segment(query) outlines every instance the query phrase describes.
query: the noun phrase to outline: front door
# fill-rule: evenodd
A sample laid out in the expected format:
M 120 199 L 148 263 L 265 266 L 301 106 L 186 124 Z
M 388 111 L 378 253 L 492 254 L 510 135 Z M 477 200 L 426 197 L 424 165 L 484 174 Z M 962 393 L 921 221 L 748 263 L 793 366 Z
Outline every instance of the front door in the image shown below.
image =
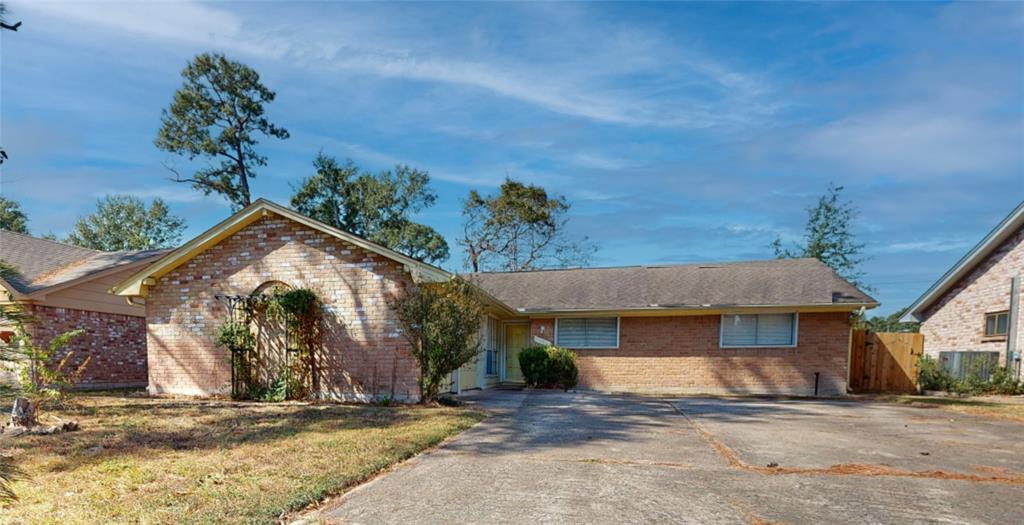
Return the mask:
M 521 383 L 523 380 L 518 358 L 521 350 L 529 345 L 529 325 L 525 324 L 511 324 L 505 326 L 506 371 L 505 378 L 505 382 Z

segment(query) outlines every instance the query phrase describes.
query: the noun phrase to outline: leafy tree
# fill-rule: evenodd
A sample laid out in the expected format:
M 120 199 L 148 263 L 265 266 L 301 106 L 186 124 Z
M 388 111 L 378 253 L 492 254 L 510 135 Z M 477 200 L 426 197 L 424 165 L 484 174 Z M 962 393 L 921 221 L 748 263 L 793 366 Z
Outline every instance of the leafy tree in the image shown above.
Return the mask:
M 195 57 L 182 72 L 184 83 L 176 93 L 170 107 L 162 112 L 162 125 L 154 144 L 162 150 L 187 156 L 190 160 L 201 157 L 221 163 L 196 171 L 192 178 L 182 178 L 177 172 L 175 181 L 189 183 L 206 194 L 217 193 L 229 201 L 235 211 L 251 203 L 249 179 L 256 176 L 254 168 L 266 165 L 266 157 L 256 153 L 257 134 L 283 139 L 290 137 L 288 131 L 271 123 L 264 116 L 264 105 L 274 100 L 276 94 L 263 85 L 257 72 L 244 64 L 230 60 L 221 54 L 205 53 Z
M 435 399 L 442 384 L 450 374 L 472 360 L 478 354 L 480 342 L 477 335 L 484 310 L 484 304 L 478 290 L 468 281 L 455 277 L 443 283 L 430 283 L 422 284 L 391 302 L 391 306 L 395 311 L 403 333 L 412 346 L 412 352 L 420 367 L 419 385 L 421 394 L 421 402 L 428 403 Z
M 463 208 L 464 224 L 464 237 L 462 242 L 466 250 L 466 266 L 475 272 L 483 270 L 522 271 L 545 267 L 586 266 L 596 250 L 587 239 L 573 240 L 566 233 L 567 215 L 570 205 L 564 196 L 549 195 L 544 188 L 506 179 L 496 196 L 483 196 L 472 190 Z
M 819 198 L 817 205 L 808 209 L 808 218 L 805 228 L 803 245 L 795 246 L 792 250 L 783 247 L 781 239 L 777 237 L 771 244 L 777 258 L 799 258 L 804 257 L 815 258 L 831 268 L 839 275 L 855 285 L 862 286 L 860 265 L 865 260 L 862 256 L 864 244 L 857 242 L 851 229 L 852 223 L 859 213 L 850 202 L 841 200 L 842 187 L 830 183 L 825 194 Z
M 866 329 L 875 332 L 919 332 L 920 323 L 914 322 L 901 322 L 900 318 L 907 312 L 907 307 L 899 311 L 888 316 L 874 316 L 868 319 L 856 320 L 856 327 L 860 329 Z
M 437 196 L 429 187 L 429 173 L 401 165 L 390 170 L 375 174 L 359 170 L 350 160 L 340 165 L 337 160 L 321 153 L 314 160 L 316 174 L 306 179 L 296 188 L 291 200 L 291 206 L 301 213 L 325 223 L 357 235 L 419 260 L 438 263 L 449 256 L 449 247 L 441 234 L 431 227 L 411 221 L 410 216 L 435 204 Z
M 180 242 L 185 226 L 185 219 L 170 214 L 167 206 L 162 199 L 155 198 L 148 209 L 141 199 L 125 195 L 109 195 L 97 201 L 97 209 L 93 214 L 79 218 L 68 238 L 68 242 L 83 247 L 106 251 L 131 250 L 145 250 L 176 246 Z
M 0 229 L 6 230 L 18 233 L 25 234 L 29 233 L 27 225 L 28 218 L 17 201 L 5 198 L 0 195 Z

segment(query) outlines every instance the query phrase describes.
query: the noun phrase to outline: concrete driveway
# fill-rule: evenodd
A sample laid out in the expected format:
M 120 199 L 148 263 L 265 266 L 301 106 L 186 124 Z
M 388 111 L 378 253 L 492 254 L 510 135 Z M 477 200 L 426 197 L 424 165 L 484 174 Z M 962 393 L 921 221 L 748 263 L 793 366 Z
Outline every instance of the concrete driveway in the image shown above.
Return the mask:
M 657 398 L 578 393 L 489 391 L 475 397 L 496 415 L 435 451 L 424 455 L 326 505 L 310 518 L 332 523 L 793 523 L 1024 523 L 1024 425 L 965 416 L 940 410 L 835 400 L 767 400 L 743 398 Z

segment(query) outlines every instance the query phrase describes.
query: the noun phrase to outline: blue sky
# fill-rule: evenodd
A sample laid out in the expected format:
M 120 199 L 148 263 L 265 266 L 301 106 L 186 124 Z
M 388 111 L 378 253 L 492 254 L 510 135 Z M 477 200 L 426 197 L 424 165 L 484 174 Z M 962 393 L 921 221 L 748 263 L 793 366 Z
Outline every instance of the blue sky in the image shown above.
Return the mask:
M 0 34 L 0 139 L 12 158 L 0 171 L 0 191 L 25 205 L 33 233 L 63 233 L 106 192 L 165 198 L 195 235 L 230 213 L 226 203 L 169 181 L 164 163 L 187 169 L 188 163 L 155 149 L 151 143 L 187 60 L 201 51 L 220 51 L 257 69 L 278 98 L 267 110 L 271 120 L 292 132 L 289 140 L 262 143 L 269 162 L 253 182 L 254 193 L 286 204 L 292 184 L 312 173 L 311 160 L 320 150 L 376 170 L 401 162 L 430 171 L 440 201 L 418 219 L 442 231 L 455 249 L 445 267 L 461 269 L 462 257 L 454 242 L 461 231 L 460 203 L 470 189 L 491 192 L 507 176 L 544 185 L 573 201 L 571 229 L 598 242 L 597 265 L 769 258 L 772 238 L 798 239 L 808 207 L 831 181 L 843 185 L 861 212 L 855 231 L 867 246 L 866 280 L 887 313 L 907 305 L 1024 198 L 1024 3 L 554 4 L 416 4 L 260 2 L 94 4 L 8 1 L 9 18 L 25 22 L 19 32 Z

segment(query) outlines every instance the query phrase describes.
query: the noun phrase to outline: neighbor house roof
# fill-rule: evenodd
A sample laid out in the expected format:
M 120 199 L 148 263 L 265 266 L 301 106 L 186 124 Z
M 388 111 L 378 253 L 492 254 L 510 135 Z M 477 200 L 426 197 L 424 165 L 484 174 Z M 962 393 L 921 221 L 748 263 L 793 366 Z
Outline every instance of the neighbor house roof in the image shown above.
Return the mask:
M 930 287 L 908 308 L 906 313 L 900 320 L 904 322 L 917 322 L 924 321 L 924 312 L 958 282 L 970 272 L 1004 242 L 1024 226 L 1024 200 L 1019 205 L 937 281 Z
M 815 259 L 794 259 L 717 263 L 550 270 L 522 272 L 468 274 L 469 278 L 484 290 L 521 313 L 560 313 L 591 311 L 660 310 L 708 310 L 749 307 L 815 307 L 823 309 L 854 309 L 860 306 L 873 307 L 879 303 Z
M 21 234 L 0 229 L 0 259 L 13 267 L 14 273 L 3 278 L 3 282 L 15 293 L 26 296 L 50 290 L 94 277 L 116 268 L 120 268 L 157 257 L 168 250 L 103 252 Z
M 130 296 L 145 296 L 148 292 L 148 287 L 155 284 L 155 280 L 261 218 L 271 213 L 294 221 L 400 263 L 418 280 L 434 282 L 447 280 L 452 275 L 441 269 L 399 253 L 360 237 L 315 220 L 265 199 L 261 198 L 134 274 L 114 287 L 111 292 L 119 295 Z

